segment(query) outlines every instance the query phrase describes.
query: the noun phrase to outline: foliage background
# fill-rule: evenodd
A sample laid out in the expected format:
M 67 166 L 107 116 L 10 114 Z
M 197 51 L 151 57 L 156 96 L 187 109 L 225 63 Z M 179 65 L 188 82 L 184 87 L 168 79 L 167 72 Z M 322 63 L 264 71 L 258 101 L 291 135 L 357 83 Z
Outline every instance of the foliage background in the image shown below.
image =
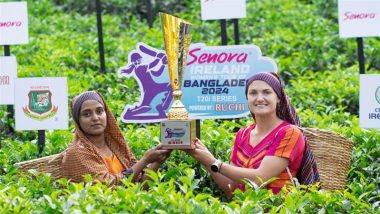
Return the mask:
M 14 120 L 8 120 L 6 106 L 0 106 L 0 127 L 2 147 L 0 151 L 0 209 L 2 213 L 57 212 L 71 213 L 128 212 L 185 213 L 220 212 L 278 212 L 282 213 L 293 212 L 323 213 L 328 212 L 380 212 L 380 143 L 380 131 L 371 129 L 361 129 L 358 124 L 359 88 L 359 70 L 357 60 L 355 39 L 340 39 L 338 35 L 337 14 L 337 1 L 308 0 L 302 1 L 289 0 L 259 1 L 247 0 L 247 17 L 240 20 L 240 44 L 254 44 L 260 47 L 264 55 L 273 58 L 278 65 L 280 74 L 286 82 L 286 90 L 298 109 L 303 126 L 320 128 L 334 131 L 352 139 L 355 145 L 352 155 L 352 165 L 348 175 L 346 189 L 342 192 L 328 192 L 312 189 L 307 192 L 297 189 L 288 194 L 274 195 L 253 185 L 246 193 L 238 192 L 230 202 L 210 179 L 205 170 L 183 152 L 175 151 L 158 174 L 152 174 L 153 180 L 149 191 L 141 190 L 141 185 L 125 181 L 125 186 L 110 188 L 101 184 L 72 184 L 63 179 L 54 182 L 49 176 L 37 173 L 20 175 L 14 167 L 14 163 L 39 157 L 36 132 L 9 132 L 9 128 L 14 128 Z M 125 104 L 135 102 L 139 95 L 139 88 L 133 79 L 117 78 L 116 70 L 127 63 L 127 55 L 141 41 L 158 48 L 163 48 L 163 40 L 157 13 L 162 10 L 194 23 L 193 42 L 203 42 L 209 45 L 220 45 L 220 27 L 217 21 L 200 21 L 200 1 L 153 1 L 154 25 L 149 29 L 146 17 L 147 9 L 143 0 L 113 0 L 103 1 L 103 28 L 107 73 L 99 73 L 95 1 L 57 0 L 28 1 L 30 44 L 11 47 L 11 53 L 17 57 L 19 77 L 68 77 L 69 99 L 83 91 L 95 89 L 102 93 L 115 116 L 119 118 Z M 249 117 L 232 120 L 203 120 L 201 134 L 204 142 L 219 159 L 228 160 L 237 128 L 253 122 Z M 119 121 L 120 127 L 136 156 L 141 157 L 146 150 L 159 142 L 157 124 L 124 124 Z M 69 130 L 47 131 L 47 144 L 41 156 L 53 154 L 63 151 L 72 139 L 73 125 L 71 120 Z M 380 38 L 364 38 L 366 73 L 380 74 Z M 228 35 L 232 38 L 233 32 L 232 23 L 228 22 Z M 230 39 L 227 43 L 231 45 L 235 42 Z

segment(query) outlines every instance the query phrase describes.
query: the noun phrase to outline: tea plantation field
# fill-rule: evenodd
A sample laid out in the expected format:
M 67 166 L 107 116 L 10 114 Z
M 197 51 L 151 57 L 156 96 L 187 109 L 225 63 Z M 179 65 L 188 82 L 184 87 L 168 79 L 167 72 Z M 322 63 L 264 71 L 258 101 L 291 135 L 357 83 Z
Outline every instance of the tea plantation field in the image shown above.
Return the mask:
M 68 130 L 46 131 L 46 145 L 42 154 L 38 154 L 37 131 L 10 131 L 14 126 L 14 120 L 8 120 L 6 106 L 0 106 L 0 132 L 1 136 L 0 163 L 0 213 L 299 213 L 380 213 L 380 131 L 375 129 L 363 129 L 359 127 L 359 69 L 356 39 L 339 39 L 337 12 L 337 1 L 309 0 L 299 1 L 293 0 L 259 1 L 247 0 L 247 17 L 240 20 L 240 44 L 255 44 L 260 47 L 264 55 L 275 60 L 280 74 L 286 83 L 286 91 L 297 109 L 303 126 L 333 131 L 353 140 L 352 162 L 347 178 L 347 184 L 344 191 L 329 192 L 325 190 L 294 188 L 289 193 L 276 195 L 254 184 L 249 184 L 246 192 L 236 191 L 233 199 L 228 200 L 201 166 L 184 152 L 174 151 L 171 156 L 162 166 L 158 173 L 150 173 L 152 181 L 148 182 L 149 190 L 144 190 L 141 183 L 135 184 L 126 179 L 123 186 L 109 187 L 87 178 L 87 183 L 72 184 L 66 179 L 54 180 L 48 175 L 35 172 L 20 174 L 13 165 L 18 162 L 58 153 L 65 149 L 73 138 L 74 126 L 71 118 Z M 159 143 L 159 124 L 123 124 L 119 118 L 125 105 L 136 102 L 140 94 L 139 87 L 133 78 L 118 78 L 116 71 L 127 63 L 128 53 L 135 48 L 138 41 L 163 50 L 163 40 L 158 12 L 164 11 L 189 21 L 194 24 L 193 42 L 202 42 L 210 46 L 221 45 L 219 21 L 200 21 L 200 1 L 181 0 L 153 1 L 154 22 L 152 28 L 147 25 L 145 1 L 131 0 L 113 0 L 103 1 L 103 31 L 107 72 L 100 74 L 95 7 L 95 1 L 57 0 L 28 0 L 30 44 L 10 46 L 11 54 L 17 57 L 18 77 L 68 77 L 69 99 L 86 90 L 97 90 L 102 94 L 117 119 L 127 141 L 136 156 L 140 159 L 146 150 Z M 201 120 L 201 138 L 215 156 L 225 161 L 229 161 L 236 130 L 254 121 L 251 117 L 229 120 Z M 380 38 L 370 37 L 364 39 L 366 73 L 380 74 Z M 228 22 L 228 45 L 234 45 L 232 22 Z M 0 53 L 4 53 L 4 48 L 0 46 Z

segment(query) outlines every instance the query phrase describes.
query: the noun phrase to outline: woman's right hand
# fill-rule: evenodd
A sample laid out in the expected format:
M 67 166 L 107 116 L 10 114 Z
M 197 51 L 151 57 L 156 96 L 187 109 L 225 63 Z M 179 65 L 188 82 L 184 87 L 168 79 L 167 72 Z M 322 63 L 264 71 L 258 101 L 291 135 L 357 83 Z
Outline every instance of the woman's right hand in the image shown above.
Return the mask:
M 215 157 L 213 155 L 202 142 L 198 139 L 197 139 L 193 142 L 195 147 L 194 149 L 182 150 L 184 151 L 190 155 L 192 157 L 198 161 L 202 164 L 206 166 L 210 165 L 215 161 Z

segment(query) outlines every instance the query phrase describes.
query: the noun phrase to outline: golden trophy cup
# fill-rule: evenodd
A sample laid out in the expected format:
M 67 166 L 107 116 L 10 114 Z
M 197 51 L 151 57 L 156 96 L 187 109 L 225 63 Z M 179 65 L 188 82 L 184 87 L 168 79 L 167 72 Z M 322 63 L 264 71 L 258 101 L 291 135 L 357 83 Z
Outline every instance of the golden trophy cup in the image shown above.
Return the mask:
M 168 120 L 162 121 L 160 125 L 161 133 L 161 142 L 164 148 L 173 149 L 190 149 L 194 148 L 192 144 L 196 137 L 196 120 L 189 120 L 187 111 L 181 100 L 182 93 L 181 90 L 182 83 L 185 70 L 187 56 L 191 40 L 191 24 L 181 19 L 171 15 L 163 13 L 160 13 L 162 27 L 168 64 L 169 75 L 172 89 L 173 89 L 173 95 L 174 101 L 168 112 Z

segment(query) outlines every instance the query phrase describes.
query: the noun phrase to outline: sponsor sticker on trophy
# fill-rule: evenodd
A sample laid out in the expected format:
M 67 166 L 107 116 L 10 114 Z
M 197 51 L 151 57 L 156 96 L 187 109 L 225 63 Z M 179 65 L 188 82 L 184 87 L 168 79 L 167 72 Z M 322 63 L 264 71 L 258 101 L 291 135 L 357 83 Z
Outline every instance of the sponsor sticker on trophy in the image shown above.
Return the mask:
M 170 81 L 173 92 L 172 91 L 174 101 L 168 112 L 168 120 L 162 121 L 160 125 L 161 131 L 161 142 L 165 148 L 178 149 L 189 149 L 193 148 L 192 142 L 196 139 L 196 121 L 189 119 L 187 110 L 181 101 L 182 94 L 181 90 L 188 52 L 191 41 L 191 24 L 181 19 L 171 15 L 163 13 L 160 13 L 161 21 L 163 32 Z

